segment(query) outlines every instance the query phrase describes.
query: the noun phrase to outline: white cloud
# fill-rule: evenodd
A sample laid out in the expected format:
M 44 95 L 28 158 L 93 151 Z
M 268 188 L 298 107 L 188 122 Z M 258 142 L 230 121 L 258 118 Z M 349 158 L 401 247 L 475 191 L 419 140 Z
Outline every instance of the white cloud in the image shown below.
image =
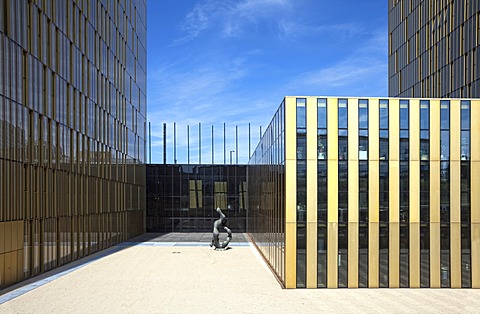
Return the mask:
M 370 38 L 353 50 L 351 54 L 344 59 L 332 65 L 300 73 L 291 80 L 286 87 L 289 92 L 294 94 L 311 94 L 307 91 L 317 91 L 312 94 L 346 96 L 387 96 L 388 63 L 386 58 L 387 52 L 387 39 L 386 34 L 380 33 L 373 33 Z
M 206 0 L 195 5 L 192 11 L 188 13 L 184 21 L 181 26 L 182 31 L 186 32 L 186 35 L 173 41 L 173 45 L 181 45 L 201 35 L 201 33 L 210 28 L 214 28 L 218 33 L 228 37 L 235 37 L 242 33 L 244 27 L 249 24 L 254 24 L 263 19 L 277 21 L 279 17 L 285 15 L 292 6 L 292 0 L 227 0 L 223 1 L 213 0 Z M 274 19 L 269 19 L 272 17 L 277 17 Z

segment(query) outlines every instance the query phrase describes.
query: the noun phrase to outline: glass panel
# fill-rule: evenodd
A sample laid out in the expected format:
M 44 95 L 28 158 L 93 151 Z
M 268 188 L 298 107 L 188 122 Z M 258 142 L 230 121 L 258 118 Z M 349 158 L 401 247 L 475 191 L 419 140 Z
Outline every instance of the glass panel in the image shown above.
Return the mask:
M 424 130 L 428 130 L 429 128 L 430 113 L 429 112 L 429 101 L 427 100 L 421 100 L 420 103 L 420 129 Z
M 430 287 L 430 254 L 429 256 L 430 250 L 430 231 L 429 224 L 422 224 L 420 227 L 420 283 L 421 287 L 425 287 L 426 288 Z
M 306 99 L 304 98 L 300 98 L 296 100 L 297 110 L 296 108 L 297 116 L 297 128 L 306 128 L 306 107 L 305 109 L 306 103 Z
M 348 222 L 348 165 L 347 161 L 339 161 L 338 166 L 338 202 L 339 210 L 338 214 L 339 222 Z
M 322 224 L 318 226 L 318 253 L 317 262 L 318 264 L 317 269 L 318 275 L 317 282 L 317 286 L 321 288 L 326 288 L 327 286 L 327 233 L 327 229 L 326 225 Z
M 368 130 L 359 130 L 359 149 L 358 156 L 359 160 L 368 160 Z
M 359 100 L 358 119 L 358 125 L 359 129 L 368 129 L 368 100 Z
M 338 159 L 341 160 L 347 160 L 348 156 L 348 131 L 345 129 L 341 129 L 340 131 L 339 129 L 338 146 L 338 155 L 339 153 Z
M 400 100 L 400 129 L 408 129 L 409 127 L 409 101 L 407 100 Z
M 441 251 L 441 270 L 440 268 L 441 274 L 441 287 L 450 287 L 450 229 L 449 225 L 441 225 L 440 247 Z
M 388 120 L 389 120 L 388 109 L 388 100 L 380 100 L 379 108 L 380 114 L 379 113 L 380 125 L 380 129 L 388 129 L 389 125 Z
M 466 131 L 461 131 L 461 160 L 470 160 L 470 131 L 468 130 Z
M 358 264 L 358 286 L 361 288 L 368 288 L 368 224 L 363 224 L 359 226 L 359 252 L 358 259 L 359 257 Z
M 318 159 L 322 159 L 322 160 L 327 158 L 327 136 L 325 128 L 320 130 L 318 130 L 318 138 L 317 155 Z
M 420 164 L 420 222 L 430 222 L 430 213 L 429 207 L 430 201 L 430 179 L 429 162 L 422 161 Z
M 380 160 L 388 160 L 389 146 L 389 135 L 388 130 L 380 130 L 380 134 L 379 146 L 380 144 L 379 151 L 379 156 Z
M 348 286 L 348 227 L 344 224 L 340 224 L 338 228 L 338 288 L 347 288 Z
M 379 263 L 380 271 L 379 269 L 380 285 L 381 288 L 388 288 L 389 284 L 389 229 L 388 224 L 380 224 L 379 231 Z
M 450 127 L 450 118 L 449 105 L 450 101 L 446 100 L 442 100 L 441 103 L 440 108 L 441 106 L 441 121 L 440 126 L 442 130 L 448 130 Z
M 441 131 L 441 153 L 441 160 L 449 160 L 450 154 L 450 131 L 446 130 L 447 131 Z
M 400 227 L 400 287 L 409 287 L 409 228 L 408 224 L 402 224 Z
M 429 131 L 427 130 L 421 130 L 420 133 L 420 159 L 423 160 L 429 160 L 429 152 L 430 148 L 429 135 Z
M 319 161 L 317 166 L 318 172 L 317 196 L 318 204 L 318 221 L 327 223 L 327 165 L 327 161 Z
M 441 162 L 440 165 L 441 169 L 440 170 L 440 206 L 441 222 L 448 223 L 450 220 L 450 177 L 449 173 L 450 171 L 449 162 L 447 161 L 445 162 Z
M 348 125 L 348 119 L 347 100 L 345 99 L 339 99 L 338 102 L 338 127 L 339 129 L 344 128 L 342 129 L 347 129 Z
M 470 130 L 470 101 L 461 101 L 461 129 L 464 130 Z
M 327 128 L 327 108 L 326 103 L 327 103 L 326 99 L 317 99 L 317 127 L 320 128 Z

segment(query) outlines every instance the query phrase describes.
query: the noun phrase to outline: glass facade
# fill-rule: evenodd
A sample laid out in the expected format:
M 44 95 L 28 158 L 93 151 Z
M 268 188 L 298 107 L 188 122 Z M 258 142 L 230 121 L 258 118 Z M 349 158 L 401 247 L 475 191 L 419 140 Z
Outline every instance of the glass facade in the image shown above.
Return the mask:
M 303 214 L 294 202 L 287 213 L 286 206 L 287 198 L 293 195 L 286 195 L 286 159 L 291 157 L 286 155 L 286 140 L 285 121 L 286 117 L 285 102 L 282 102 L 253 153 L 250 159 L 248 167 L 248 209 L 247 230 L 255 245 L 273 270 L 280 282 L 284 283 L 286 279 L 285 265 L 286 261 L 285 240 L 285 230 L 293 226 L 295 231 L 293 241 L 295 247 L 297 246 L 296 223 L 291 223 L 299 216 Z M 295 120 L 290 125 L 295 128 L 292 133 L 294 145 L 289 147 L 294 161 L 297 153 L 296 134 L 296 103 L 289 117 Z M 293 265 L 296 265 L 297 257 L 296 248 L 293 252 Z M 297 179 L 294 175 L 289 182 L 296 185 Z M 303 253 L 301 247 L 299 255 Z M 295 187 L 290 191 L 296 191 Z
M 145 167 L 146 70 L 146 0 L 110 1 L 48 1 L 0 0 L 0 120 L 0 288 L 4 287 L 123 241 L 144 231 L 145 195 Z
M 228 219 L 229 228 L 234 232 L 246 232 L 246 225 L 247 165 L 174 165 L 150 164 L 146 167 L 146 195 L 147 199 L 146 232 L 212 232 L 213 223 L 218 217 L 218 213 L 214 210 L 219 206 Z
M 480 199 L 473 194 L 476 189 L 474 172 L 480 159 L 480 148 L 472 144 L 480 139 L 480 128 L 470 124 L 471 116 L 480 111 L 480 101 L 453 99 L 377 99 L 302 97 L 286 97 L 276 115 L 284 114 L 281 132 L 272 134 L 266 133 L 249 164 L 256 172 L 249 172 L 248 181 L 257 185 L 268 177 L 274 179 L 273 188 L 278 206 L 268 214 L 261 216 L 257 214 L 255 242 L 264 248 L 264 255 L 271 265 L 278 265 L 278 242 L 284 244 L 282 268 L 274 268 L 286 288 L 392 287 L 436 287 L 480 287 L 480 238 L 479 219 Z M 274 139 L 283 143 L 279 155 L 285 154 L 285 159 L 272 160 L 267 153 Z M 282 176 L 278 175 L 277 169 L 282 169 Z M 257 158 L 261 154 L 268 159 Z M 281 241 L 272 235 L 280 235 Z
M 388 72 L 389 97 L 426 97 L 449 98 L 480 98 L 480 72 L 478 68 L 480 61 L 480 53 L 478 48 L 480 41 L 480 3 L 476 0 L 456 1 L 452 0 L 442 1 L 420 0 L 388 0 L 388 17 L 389 49 Z

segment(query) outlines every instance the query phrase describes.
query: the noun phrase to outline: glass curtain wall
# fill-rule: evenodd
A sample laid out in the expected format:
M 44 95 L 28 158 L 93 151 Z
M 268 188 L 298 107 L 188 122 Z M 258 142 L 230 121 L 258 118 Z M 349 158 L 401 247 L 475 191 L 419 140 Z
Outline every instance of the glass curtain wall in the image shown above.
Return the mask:
M 204 232 L 211 231 L 214 220 L 219 219 L 215 208 L 220 207 L 228 219 L 229 227 L 233 232 L 246 232 L 246 224 L 247 166 L 237 165 L 147 165 L 146 169 L 147 185 L 147 232 Z
M 296 128 L 297 132 L 296 145 L 297 157 L 296 155 L 297 165 L 297 247 L 297 287 L 306 287 L 306 226 L 307 192 L 306 178 L 307 174 L 306 158 L 307 154 L 306 123 L 306 98 L 297 98 L 296 103 Z
M 400 287 L 409 287 L 409 202 L 409 189 L 409 163 L 410 151 L 409 130 L 410 124 L 409 113 L 409 100 L 400 100 L 400 151 L 400 183 L 399 187 L 400 199 L 399 206 L 400 204 Z
M 348 287 L 348 99 L 338 99 L 338 183 L 338 287 L 343 288 Z
M 420 287 L 430 287 L 430 102 L 427 100 L 421 100 L 420 103 L 420 181 Z
M 389 201 L 389 101 L 384 99 L 379 101 L 379 162 L 379 213 L 380 211 L 379 220 L 380 224 L 379 229 L 379 286 L 386 289 L 389 285 Z
M 470 226 L 471 218 L 471 196 L 470 191 L 471 179 L 470 150 L 471 142 L 470 138 L 471 118 L 471 106 L 470 101 L 461 101 L 461 173 L 461 248 L 462 256 L 461 260 L 462 270 L 462 287 L 467 288 L 471 288 L 471 230 Z
M 368 221 L 369 209 L 368 205 L 369 199 L 369 175 L 368 160 L 369 136 L 368 132 L 369 120 L 369 103 L 367 99 L 360 99 L 358 102 L 358 127 L 359 141 L 358 154 L 359 164 L 358 168 L 359 184 L 359 195 L 358 199 L 359 209 L 359 233 L 358 284 L 359 287 L 364 288 L 368 287 L 368 245 L 369 241 L 368 236 L 369 232 L 368 227 Z
M 285 201 L 286 197 L 285 190 L 285 100 L 279 107 L 259 142 L 250 159 L 248 167 L 248 208 L 247 231 L 254 243 L 277 277 L 279 281 L 285 284 L 285 234 L 286 210 Z
M 441 287 L 450 287 L 450 100 L 442 100 L 440 103 L 440 183 L 440 237 L 441 263 L 440 267 L 441 275 Z
M 317 136 L 318 140 L 317 147 L 317 152 L 318 164 L 317 169 L 318 173 L 317 182 L 317 193 L 318 211 L 317 215 L 318 223 L 317 229 L 318 235 L 317 246 L 318 244 L 318 257 L 317 255 L 318 270 L 317 287 L 322 288 L 327 287 L 327 206 L 327 199 L 328 195 L 327 186 L 327 109 L 327 100 L 323 98 L 321 99 L 317 99 Z

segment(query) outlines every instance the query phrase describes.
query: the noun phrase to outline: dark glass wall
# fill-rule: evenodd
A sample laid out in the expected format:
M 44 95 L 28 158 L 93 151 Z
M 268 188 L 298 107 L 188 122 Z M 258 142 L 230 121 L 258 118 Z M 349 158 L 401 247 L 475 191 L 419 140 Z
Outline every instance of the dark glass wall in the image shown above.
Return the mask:
M 147 188 L 147 211 L 146 224 L 147 232 L 206 232 L 212 230 L 214 220 L 219 219 L 215 208 L 220 207 L 229 220 L 229 227 L 234 232 L 246 232 L 246 177 L 247 165 L 176 165 L 152 164 L 146 166 Z

